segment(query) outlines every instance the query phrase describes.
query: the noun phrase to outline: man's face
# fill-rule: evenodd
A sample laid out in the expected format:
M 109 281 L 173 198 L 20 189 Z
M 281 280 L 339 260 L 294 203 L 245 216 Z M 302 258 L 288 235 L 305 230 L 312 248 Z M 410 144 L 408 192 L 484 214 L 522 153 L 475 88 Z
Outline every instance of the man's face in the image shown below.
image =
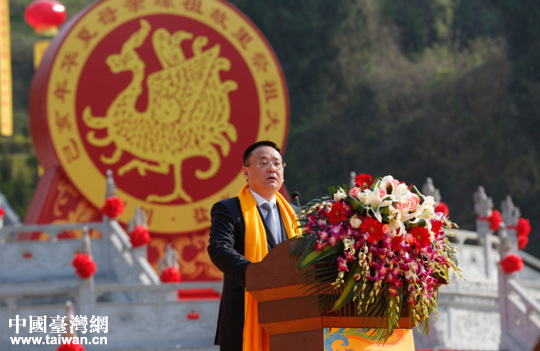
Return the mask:
M 278 192 L 282 185 L 284 180 L 283 173 L 285 168 L 277 169 L 272 162 L 277 161 L 282 162 L 282 158 L 279 152 L 270 146 L 262 146 L 257 148 L 252 152 L 247 161 L 247 166 L 242 166 L 242 171 L 244 176 L 247 181 L 249 187 L 258 194 L 267 200 L 271 200 L 274 195 Z M 265 161 L 269 162 L 266 167 L 257 167 L 257 161 L 260 165 Z

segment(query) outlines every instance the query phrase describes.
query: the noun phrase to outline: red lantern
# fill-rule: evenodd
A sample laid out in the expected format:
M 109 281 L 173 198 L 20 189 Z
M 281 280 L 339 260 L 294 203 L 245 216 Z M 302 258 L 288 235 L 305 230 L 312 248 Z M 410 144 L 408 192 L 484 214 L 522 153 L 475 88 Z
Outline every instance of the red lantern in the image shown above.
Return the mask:
M 75 253 L 74 260 L 73 258 L 72 264 L 75 268 L 77 273 L 81 278 L 85 279 L 89 278 L 95 274 L 97 270 L 96 263 L 92 259 L 89 254 L 85 253 Z
M 63 4 L 55 0 L 35 0 L 26 7 L 24 15 L 26 22 L 33 28 L 36 33 L 54 35 L 56 32 L 58 27 L 66 20 L 67 14 L 66 10 Z
M 509 255 L 508 255 L 502 260 L 499 263 L 502 269 L 506 274 L 510 274 L 516 272 L 520 272 L 524 265 L 523 259 L 518 255 L 516 254 L 511 254 Z
M 84 346 L 83 346 L 79 344 L 75 344 L 70 341 L 69 343 L 63 344 L 57 348 L 57 351 L 85 351 Z
M 148 244 L 151 240 L 148 230 L 145 226 L 141 225 L 137 225 L 129 235 L 130 237 L 130 241 L 133 247 L 139 247 L 143 245 Z
M 501 213 L 497 210 L 493 210 L 492 213 L 492 214 L 489 218 L 490 225 L 490 229 L 493 231 L 497 231 L 499 229 L 502 222 L 502 217 Z
M 123 203 L 122 199 L 116 196 L 112 196 L 107 198 L 105 203 L 101 209 L 101 213 L 105 215 L 111 219 L 118 217 L 123 211 L 125 207 L 124 203 Z
M 172 267 L 164 268 L 160 276 L 161 282 L 168 283 L 176 283 L 181 281 L 181 276 L 175 266 L 170 266 Z

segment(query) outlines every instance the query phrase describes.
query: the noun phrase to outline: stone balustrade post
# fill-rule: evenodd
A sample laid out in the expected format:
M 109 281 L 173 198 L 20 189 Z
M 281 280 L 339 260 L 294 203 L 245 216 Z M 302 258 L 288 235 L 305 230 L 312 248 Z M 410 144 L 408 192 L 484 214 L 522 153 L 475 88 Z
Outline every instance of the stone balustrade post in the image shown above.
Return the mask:
M 94 290 L 94 277 L 92 276 L 88 278 L 81 278 L 79 281 L 79 286 L 77 292 L 77 297 L 78 309 L 82 315 L 90 315 L 94 312 L 96 300 Z M 83 230 L 82 246 L 80 251 L 89 255 L 92 257 L 91 250 L 91 241 L 88 227 L 84 227 Z
M 507 239 L 507 243 L 508 247 L 507 250 L 511 253 L 518 251 L 517 242 L 517 234 L 515 229 L 521 215 L 520 213 L 520 209 L 514 205 L 511 196 L 507 195 L 505 199 L 501 204 L 501 214 L 503 221 L 505 225 L 505 235 Z M 502 255 L 501 259 L 505 257 Z
M 515 230 L 510 228 L 515 228 L 520 216 L 520 210 L 513 203 L 511 198 L 509 194 L 501 204 L 501 214 L 503 221 L 499 230 L 500 245 L 499 247 L 500 259 L 502 260 L 507 256 L 513 253 L 517 252 L 517 238 Z M 508 280 L 511 279 L 514 273 L 507 274 L 499 267 L 499 299 L 500 309 L 501 331 L 501 345 L 504 347 L 507 343 L 507 331 L 512 323 L 508 309 L 508 296 L 509 291 L 508 286 Z
M 137 206 L 135 210 L 135 214 L 133 218 L 128 222 L 127 229 L 128 233 L 132 232 L 136 226 L 143 225 L 141 226 L 147 227 L 147 213 L 138 206 Z M 148 243 L 140 246 L 131 248 L 132 253 L 135 258 L 142 258 L 147 259 Z
M 485 261 L 485 272 L 487 280 L 494 273 L 495 261 L 493 254 L 492 243 L 492 233 L 489 219 L 492 214 L 493 208 L 493 202 L 491 198 L 487 196 L 483 187 L 479 186 L 477 191 L 473 194 L 474 208 L 477 216 L 476 223 L 476 228 L 478 236 L 483 245 Z

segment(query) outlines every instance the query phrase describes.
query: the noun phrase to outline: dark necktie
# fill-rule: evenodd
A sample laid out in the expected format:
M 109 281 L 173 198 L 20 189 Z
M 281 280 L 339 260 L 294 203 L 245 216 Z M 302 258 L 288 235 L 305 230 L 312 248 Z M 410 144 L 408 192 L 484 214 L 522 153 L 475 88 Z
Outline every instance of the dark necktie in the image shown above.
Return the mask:
M 261 205 L 267 212 L 267 214 L 265 219 L 267 223 L 273 237 L 277 245 L 281 242 L 279 236 L 278 228 L 277 224 L 277 220 L 274 209 L 274 204 L 269 202 L 266 202 Z

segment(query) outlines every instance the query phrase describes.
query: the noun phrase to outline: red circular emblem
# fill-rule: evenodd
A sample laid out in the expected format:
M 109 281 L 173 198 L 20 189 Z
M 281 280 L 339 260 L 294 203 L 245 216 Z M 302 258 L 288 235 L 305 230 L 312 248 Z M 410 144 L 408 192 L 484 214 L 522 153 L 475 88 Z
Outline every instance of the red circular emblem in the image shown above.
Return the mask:
M 240 172 L 242 154 L 246 146 L 257 140 L 270 139 L 284 146 L 288 129 L 288 100 L 285 82 L 275 55 L 262 35 L 246 17 L 226 2 L 207 0 L 175 2 L 164 0 L 152 2 L 110 0 L 99 2 L 82 12 L 68 23 L 51 43 L 35 76 L 31 99 L 31 120 L 36 151 L 43 167 L 60 166 L 72 183 L 85 198 L 98 208 L 103 204 L 106 170 L 112 170 L 117 188 L 117 195 L 125 201 L 126 209 L 119 219 L 126 223 L 139 206 L 147 212 L 150 231 L 160 233 L 176 233 L 202 229 L 209 226 L 209 209 L 214 202 L 236 194 L 244 182 Z

